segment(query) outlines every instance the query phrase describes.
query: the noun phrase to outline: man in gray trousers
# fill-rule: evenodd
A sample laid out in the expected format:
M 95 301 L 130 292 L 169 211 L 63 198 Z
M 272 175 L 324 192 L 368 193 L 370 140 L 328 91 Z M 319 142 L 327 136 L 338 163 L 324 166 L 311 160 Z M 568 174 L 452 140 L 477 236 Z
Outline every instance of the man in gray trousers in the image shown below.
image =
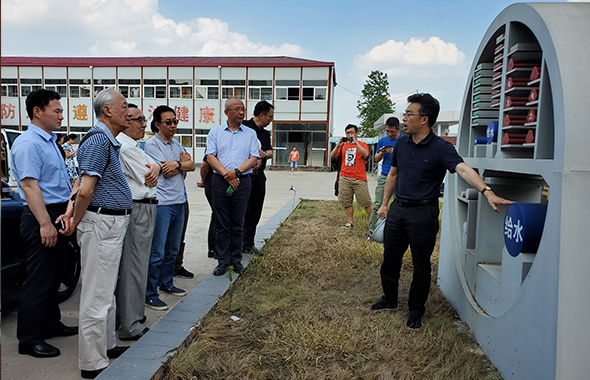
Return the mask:
M 142 324 L 145 320 L 144 312 L 145 304 L 145 291 L 147 282 L 148 266 L 155 218 L 157 210 L 156 187 L 162 168 L 139 147 L 139 141 L 144 137 L 146 126 L 146 119 L 142 111 L 135 104 L 128 104 L 129 127 L 116 137 L 122 145 L 119 157 L 122 169 L 132 193 L 133 203 L 133 208 L 124 240 L 116 291 L 117 311 L 117 320 L 119 327 L 119 340 L 138 340 L 150 330 Z

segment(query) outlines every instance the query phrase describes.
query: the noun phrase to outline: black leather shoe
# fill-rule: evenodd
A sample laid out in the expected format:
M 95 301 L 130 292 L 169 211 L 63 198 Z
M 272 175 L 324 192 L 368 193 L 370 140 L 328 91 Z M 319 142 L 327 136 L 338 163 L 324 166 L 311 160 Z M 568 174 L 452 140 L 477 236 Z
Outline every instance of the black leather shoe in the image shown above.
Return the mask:
M 93 379 L 97 377 L 106 367 L 101 369 L 95 370 L 81 370 L 81 377 L 87 379 Z
M 213 250 L 208 250 L 208 258 L 214 258 L 216 256 L 216 252 Z
M 394 303 L 389 301 L 384 297 L 386 296 L 382 296 L 377 302 L 370 307 L 371 310 L 376 310 L 393 309 L 397 309 L 398 307 L 398 303 L 396 302 Z
M 25 343 L 19 342 L 18 349 L 18 354 L 25 354 L 30 355 L 37 358 L 45 358 L 56 357 L 60 355 L 60 350 L 57 348 L 45 342 L 42 342 L 37 344 Z
M 239 262 L 232 264 L 233 265 L 233 269 L 235 273 L 241 274 L 245 271 L 245 267 Z
M 120 337 L 119 339 L 123 341 L 137 341 L 149 331 L 149 328 L 146 327 L 145 329 L 136 335 L 135 336 L 127 337 Z
M 422 325 L 421 320 L 421 316 L 417 316 L 416 314 L 412 314 L 412 312 L 411 311 L 406 324 L 408 328 L 413 329 L 417 329 L 421 327 Z
M 117 346 L 113 348 L 108 350 L 107 351 L 107 357 L 112 359 L 120 357 L 129 347 L 130 346 L 124 346 L 126 347 L 121 346 Z
M 62 325 L 62 327 L 58 329 L 46 334 L 43 338 L 48 339 L 55 337 L 64 337 L 76 335 L 78 334 L 78 326 L 70 326 Z
M 227 265 L 221 264 L 220 264 L 214 269 L 213 274 L 216 276 L 220 276 L 226 273 L 228 268 Z

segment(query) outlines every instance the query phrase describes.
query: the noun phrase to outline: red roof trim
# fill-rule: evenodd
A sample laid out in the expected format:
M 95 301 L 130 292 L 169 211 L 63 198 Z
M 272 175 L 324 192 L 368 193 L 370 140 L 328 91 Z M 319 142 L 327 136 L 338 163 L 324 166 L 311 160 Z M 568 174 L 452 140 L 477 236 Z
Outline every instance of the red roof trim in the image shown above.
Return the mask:
M 283 56 L 274 56 L 270 57 L 2 57 L 1 62 L 1 66 L 56 66 L 79 67 L 93 66 L 100 67 L 129 66 L 214 66 L 237 67 L 291 67 L 295 66 L 312 67 L 333 67 L 335 63 L 329 62 L 317 61 L 299 58 Z

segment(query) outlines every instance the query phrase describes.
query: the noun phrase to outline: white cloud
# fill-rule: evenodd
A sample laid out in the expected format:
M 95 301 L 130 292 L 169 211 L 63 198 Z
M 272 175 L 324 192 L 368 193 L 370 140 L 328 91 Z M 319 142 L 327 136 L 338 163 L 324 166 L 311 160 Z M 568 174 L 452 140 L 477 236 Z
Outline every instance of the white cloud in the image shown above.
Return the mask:
M 353 83 L 359 83 L 358 88 L 362 88 L 370 71 L 379 70 L 387 74 L 390 85 L 390 97 L 396 104 L 396 111 L 403 110 L 406 104 L 406 99 L 409 94 L 417 91 L 430 93 L 439 99 L 442 110 L 456 110 L 460 108 L 464 87 L 456 84 L 466 82 L 470 62 L 466 62 L 466 54 L 459 50 L 455 43 L 445 41 L 439 37 L 433 36 L 426 40 L 414 37 L 406 43 L 392 39 L 380 45 L 374 47 L 364 54 L 355 56 L 352 71 L 344 77 L 347 87 L 355 87 Z
M 427 41 L 423 41 L 418 38 L 414 37 L 406 44 L 394 40 L 390 40 L 380 45 L 374 47 L 368 52 L 362 55 L 355 57 L 355 64 L 360 67 L 371 67 L 375 66 L 391 68 L 394 75 L 402 75 L 406 73 L 407 68 L 419 65 L 434 65 L 438 66 L 442 65 L 451 66 L 459 64 L 463 62 L 465 58 L 465 54 L 459 50 L 455 43 L 448 43 L 435 36 L 431 36 Z
M 246 35 L 230 31 L 229 24 L 221 20 L 201 17 L 185 20 L 173 20 L 165 17 L 158 11 L 158 0 L 2 0 L 2 36 L 3 54 L 9 55 L 126 56 L 149 55 L 157 56 L 218 55 L 292 55 L 299 56 L 307 54 L 300 46 L 286 43 L 279 46 L 273 46 L 251 41 Z M 67 49 L 47 46 L 39 46 L 36 51 L 29 49 L 40 35 L 53 37 L 61 44 L 67 44 Z M 6 32 L 17 29 L 23 33 L 18 37 Z

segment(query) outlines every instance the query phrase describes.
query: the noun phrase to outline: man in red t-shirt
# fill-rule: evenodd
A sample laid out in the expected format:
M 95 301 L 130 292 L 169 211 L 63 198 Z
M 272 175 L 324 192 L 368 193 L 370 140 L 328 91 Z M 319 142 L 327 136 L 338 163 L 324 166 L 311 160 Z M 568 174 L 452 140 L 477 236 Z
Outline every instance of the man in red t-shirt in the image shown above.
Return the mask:
M 295 169 L 295 174 L 297 171 L 297 165 L 299 157 L 299 153 L 296 148 L 295 145 L 290 153 L 290 159 L 291 175 L 293 175 Z
M 353 227 L 353 196 L 356 196 L 357 202 L 359 206 L 364 208 L 369 216 L 372 210 L 372 203 L 368 189 L 365 167 L 365 160 L 369 155 L 369 149 L 367 143 L 357 141 L 358 129 L 357 125 L 349 124 L 345 129 L 346 137 L 341 139 L 331 153 L 331 158 L 340 158 L 340 163 L 341 167 L 338 197 L 340 201 L 344 205 L 347 222 L 344 227 L 349 228 Z

